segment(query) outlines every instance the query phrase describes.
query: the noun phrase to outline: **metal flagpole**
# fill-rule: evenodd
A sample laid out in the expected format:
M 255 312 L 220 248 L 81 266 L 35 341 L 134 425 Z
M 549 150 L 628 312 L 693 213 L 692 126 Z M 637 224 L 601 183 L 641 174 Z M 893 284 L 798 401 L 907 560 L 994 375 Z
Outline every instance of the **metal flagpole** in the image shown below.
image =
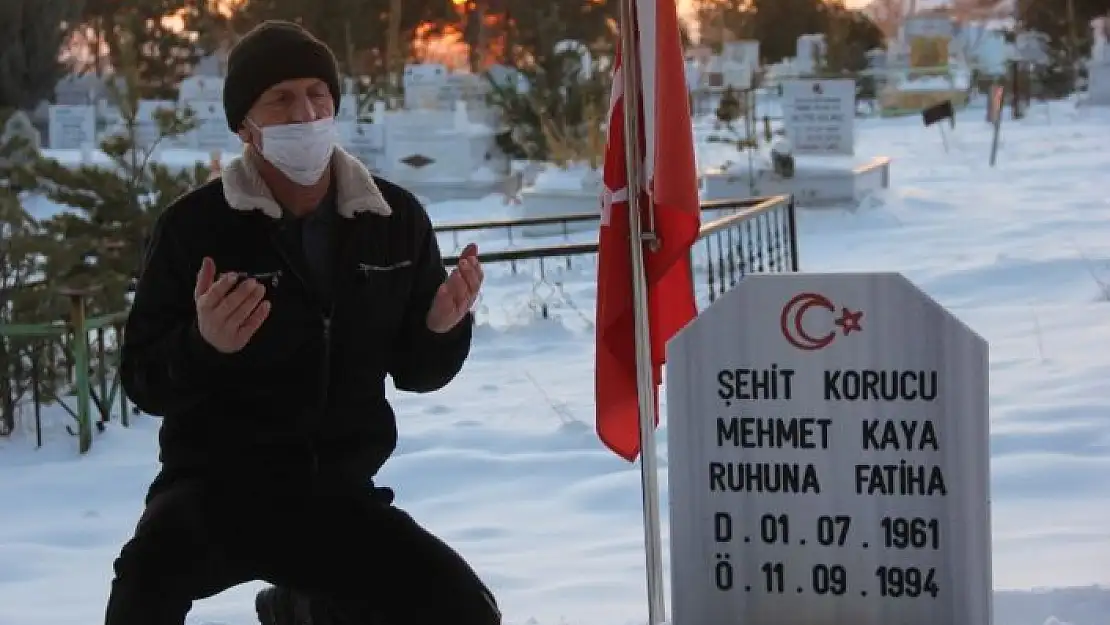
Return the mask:
M 656 412 L 654 379 L 651 355 L 647 284 L 644 262 L 644 245 L 655 241 L 654 233 L 644 232 L 640 207 L 640 191 L 644 189 L 643 170 L 644 157 L 640 147 L 640 102 L 642 98 L 635 7 L 636 0 L 620 0 L 620 41 L 622 58 L 624 133 L 626 159 L 634 322 L 641 458 L 641 476 L 649 610 L 649 625 L 659 625 L 666 620 L 658 475 L 658 462 L 655 439 Z

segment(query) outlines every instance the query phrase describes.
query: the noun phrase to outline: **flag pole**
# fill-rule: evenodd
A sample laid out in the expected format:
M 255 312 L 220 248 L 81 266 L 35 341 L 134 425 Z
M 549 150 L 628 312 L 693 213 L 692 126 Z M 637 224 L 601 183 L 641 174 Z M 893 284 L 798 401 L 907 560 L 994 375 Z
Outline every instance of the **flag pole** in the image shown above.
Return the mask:
M 644 244 L 654 242 L 654 233 L 644 233 L 640 192 L 644 190 L 643 171 L 644 159 L 640 142 L 640 104 L 643 97 L 640 78 L 639 48 L 636 36 L 635 0 L 620 0 L 620 43 L 622 56 L 624 135 L 626 158 L 633 304 L 639 421 L 641 476 L 649 616 L 648 625 L 659 625 L 666 620 L 658 475 L 658 462 L 655 437 L 656 409 L 654 372 L 652 367 L 646 274 L 644 264 Z

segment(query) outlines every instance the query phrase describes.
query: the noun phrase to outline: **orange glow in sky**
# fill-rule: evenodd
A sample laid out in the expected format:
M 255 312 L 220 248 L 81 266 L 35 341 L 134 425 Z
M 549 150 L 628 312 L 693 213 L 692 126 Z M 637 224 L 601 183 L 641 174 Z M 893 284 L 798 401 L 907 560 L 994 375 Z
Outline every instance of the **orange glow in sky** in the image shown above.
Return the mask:
M 861 8 L 867 4 L 870 0 L 846 0 L 845 4 L 849 8 Z M 692 5 L 692 0 L 678 0 L 678 4 L 680 12 L 688 13 Z

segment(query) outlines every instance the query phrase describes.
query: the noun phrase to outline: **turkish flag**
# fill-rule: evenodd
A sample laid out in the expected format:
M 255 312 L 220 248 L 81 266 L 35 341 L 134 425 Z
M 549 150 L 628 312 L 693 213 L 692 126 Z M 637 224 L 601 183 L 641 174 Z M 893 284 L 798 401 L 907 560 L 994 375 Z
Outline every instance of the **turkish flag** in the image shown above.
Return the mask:
M 675 0 L 635 0 L 634 20 L 640 69 L 638 99 L 640 128 L 636 129 L 643 158 L 639 206 L 644 228 L 653 228 L 660 244 L 656 249 L 645 245 L 645 271 L 647 280 L 651 351 L 656 400 L 667 341 L 696 315 L 690 252 L 700 229 L 700 208 L 688 95 Z M 623 108 L 625 98 L 622 59 L 618 54 L 609 108 L 603 175 L 605 190 L 602 200 L 597 289 L 595 394 L 597 434 L 603 443 L 622 458 L 633 462 L 640 452 L 632 283 L 634 274 L 630 256 L 630 232 Z

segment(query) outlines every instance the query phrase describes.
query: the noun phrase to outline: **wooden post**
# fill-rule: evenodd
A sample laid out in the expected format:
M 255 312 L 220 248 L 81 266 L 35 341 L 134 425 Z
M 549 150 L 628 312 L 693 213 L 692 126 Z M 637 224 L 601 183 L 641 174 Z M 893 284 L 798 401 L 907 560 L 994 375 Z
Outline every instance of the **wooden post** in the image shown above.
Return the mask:
M 119 398 L 121 424 L 125 427 L 130 427 L 130 414 L 127 396 L 120 379 L 117 393 Z M 122 346 L 125 324 L 119 323 L 114 326 L 115 335 L 117 346 Z M 121 361 L 116 361 L 117 377 L 119 374 Z
M 85 454 L 92 446 L 92 427 L 90 409 L 91 404 L 89 370 L 90 363 L 89 346 L 86 325 L 86 312 L 85 301 L 88 291 L 80 289 L 61 288 L 58 292 L 69 299 L 71 314 L 70 322 L 74 339 L 72 346 L 74 371 L 74 382 L 76 386 L 76 411 L 78 424 L 79 452 Z

